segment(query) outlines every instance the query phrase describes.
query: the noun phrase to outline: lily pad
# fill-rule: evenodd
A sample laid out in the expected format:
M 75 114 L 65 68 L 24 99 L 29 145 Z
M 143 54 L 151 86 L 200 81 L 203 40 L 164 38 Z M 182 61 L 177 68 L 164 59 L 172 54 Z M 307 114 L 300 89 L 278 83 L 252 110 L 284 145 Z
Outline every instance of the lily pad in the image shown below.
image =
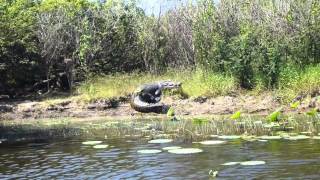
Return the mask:
M 240 137 L 242 138 L 241 139 L 245 140 L 246 141 L 252 142 L 257 140 L 257 137 L 256 136 L 244 135 Z
M 177 149 L 181 149 L 181 147 L 179 146 L 171 146 L 162 148 L 164 150 L 170 150 Z
M 101 141 L 86 141 L 81 143 L 84 145 L 93 145 L 100 144 L 103 142 Z
M 299 135 L 297 136 L 293 136 L 287 137 L 284 139 L 291 140 L 301 140 L 310 139 L 310 136 L 303 135 Z
M 283 138 L 290 137 L 289 133 L 284 132 L 280 132 L 276 134 Z
M 256 125 L 262 125 L 264 123 L 261 121 L 254 121 L 253 123 Z
M 258 137 L 259 139 L 270 140 L 275 140 L 282 139 L 282 137 L 280 136 L 262 136 Z
M 173 141 L 172 139 L 156 139 L 148 141 L 148 143 L 159 144 L 165 143 L 169 143 Z
M 319 140 L 320 140 L 320 136 L 313 136 L 312 139 Z
M 215 145 L 222 144 L 226 143 L 226 141 L 216 140 L 206 140 L 208 141 L 203 141 L 199 142 L 200 144 L 205 145 Z
M 103 149 L 108 147 L 110 145 L 102 144 L 101 145 L 97 145 L 93 146 L 93 148 L 98 149 Z
M 235 135 L 231 135 L 229 136 L 220 136 L 217 138 L 222 139 L 230 139 L 228 140 L 233 139 L 239 139 L 242 137 L 240 136 Z
M 243 161 L 245 162 L 241 162 L 240 164 L 246 166 L 261 165 L 266 164 L 266 162 L 264 161 Z
M 141 154 L 154 154 L 162 152 L 161 150 L 153 149 L 146 149 L 142 150 L 138 150 L 137 152 Z
M 179 149 L 173 149 L 168 151 L 169 153 L 178 154 L 189 154 L 200 153 L 204 151 L 202 149 L 194 148 L 181 148 Z
M 305 131 L 307 132 L 300 132 L 300 134 L 305 135 L 309 135 L 313 133 L 309 131 Z
M 240 162 L 228 162 L 221 165 L 227 166 L 230 166 L 240 164 Z
M 264 124 L 263 125 L 264 128 L 269 128 L 280 127 L 279 123 L 271 122 L 272 123 Z
M 268 140 L 263 139 L 261 139 L 257 141 L 261 142 L 268 142 Z
M 216 138 L 220 136 L 218 135 L 210 135 L 210 137 Z

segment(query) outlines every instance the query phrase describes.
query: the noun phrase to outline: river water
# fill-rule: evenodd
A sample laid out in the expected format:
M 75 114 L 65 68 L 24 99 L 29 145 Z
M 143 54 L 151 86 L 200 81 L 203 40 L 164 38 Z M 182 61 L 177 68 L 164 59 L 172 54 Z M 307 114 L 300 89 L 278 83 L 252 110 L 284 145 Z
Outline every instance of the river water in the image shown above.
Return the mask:
M 208 179 L 210 170 L 219 171 L 217 179 L 320 179 L 320 140 L 299 140 L 295 141 L 283 140 L 270 140 L 266 142 L 251 142 L 240 140 L 232 140 L 220 145 L 203 145 L 192 143 L 186 143 L 174 141 L 166 144 L 148 144 L 148 139 L 144 138 L 128 138 L 110 139 L 99 138 L 94 140 L 102 140 L 104 144 L 110 145 L 105 149 L 95 149 L 89 145 L 84 145 L 80 142 L 91 139 L 68 139 L 44 142 L 11 144 L 11 145 L 0 144 L 0 179 L 149 179 Z M 160 149 L 167 146 L 178 146 L 186 147 L 194 147 L 202 149 L 203 153 L 183 155 L 171 154 L 166 151 L 156 154 L 140 154 L 136 151 L 143 149 Z M 266 161 L 264 165 L 246 166 L 240 165 L 228 166 L 220 165 L 224 163 L 236 161 L 253 161 Z

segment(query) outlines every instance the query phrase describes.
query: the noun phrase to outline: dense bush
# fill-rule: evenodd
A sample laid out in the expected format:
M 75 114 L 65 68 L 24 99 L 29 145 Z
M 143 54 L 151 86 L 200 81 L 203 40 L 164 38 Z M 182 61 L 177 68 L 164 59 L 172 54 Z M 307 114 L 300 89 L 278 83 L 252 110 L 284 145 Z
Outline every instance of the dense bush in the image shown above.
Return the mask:
M 108 0 L 103 3 L 89 0 L 63 0 L 59 1 L 51 0 L 36 1 L 28 0 L 1 0 L 0 7 L 0 83 L 1 93 L 25 87 L 32 87 L 36 83 L 47 83 L 47 89 L 63 86 L 59 80 L 65 75 L 71 86 L 73 80 L 82 80 L 93 74 L 112 74 L 118 72 L 144 71 L 155 74 L 159 74 L 173 69 L 178 71 L 192 69 L 210 74 L 215 73 L 233 76 L 241 87 L 249 89 L 258 86 L 268 88 L 278 87 L 285 72 L 292 67 L 302 71 L 307 67 L 320 63 L 320 1 L 316 0 L 297 1 L 291 0 L 262 1 L 258 0 L 221 0 L 217 5 L 211 0 L 199 0 L 195 3 L 182 5 L 155 15 L 146 15 L 135 1 L 118 1 Z

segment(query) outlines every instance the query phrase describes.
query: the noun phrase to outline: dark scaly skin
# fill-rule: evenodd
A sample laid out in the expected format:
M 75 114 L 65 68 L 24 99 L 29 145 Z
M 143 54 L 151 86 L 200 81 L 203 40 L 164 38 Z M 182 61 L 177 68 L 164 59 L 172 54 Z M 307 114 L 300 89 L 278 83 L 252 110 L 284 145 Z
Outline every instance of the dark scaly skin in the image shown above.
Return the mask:
M 131 100 L 130 104 L 132 108 L 139 112 L 148 113 L 154 112 L 155 113 L 165 113 L 166 109 L 164 104 L 160 103 L 156 103 L 152 104 L 146 103 L 140 100 L 138 96 L 133 96 Z
M 160 102 L 163 88 L 164 89 L 169 89 L 180 88 L 181 84 L 182 83 L 175 83 L 171 81 L 163 81 L 156 83 L 146 84 L 140 87 L 139 88 L 133 95 L 130 104 L 132 108 L 139 112 L 148 113 L 152 112 L 157 113 L 166 113 L 169 108 L 170 107 L 165 105 L 161 103 Z

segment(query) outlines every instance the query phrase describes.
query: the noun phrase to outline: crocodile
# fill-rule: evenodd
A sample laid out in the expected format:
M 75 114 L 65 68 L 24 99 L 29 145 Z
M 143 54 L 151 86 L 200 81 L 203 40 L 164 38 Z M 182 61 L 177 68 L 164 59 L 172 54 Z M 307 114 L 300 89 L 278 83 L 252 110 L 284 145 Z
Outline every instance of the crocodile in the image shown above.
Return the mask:
M 130 104 L 132 108 L 139 112 L 148 113 L 152 112 L 157 113 L 166 113 L 168 110 L 169 108 L 170 107 L 160 102 L 161 100 L 162 90 L 165 89 L 177 89 L 181 87 L 181 83 L 179 82 L 175 82 L 168 80 L 165 81 L 163 81 L 147 84 L 145 84 L 141 86 L 133 93 Z

